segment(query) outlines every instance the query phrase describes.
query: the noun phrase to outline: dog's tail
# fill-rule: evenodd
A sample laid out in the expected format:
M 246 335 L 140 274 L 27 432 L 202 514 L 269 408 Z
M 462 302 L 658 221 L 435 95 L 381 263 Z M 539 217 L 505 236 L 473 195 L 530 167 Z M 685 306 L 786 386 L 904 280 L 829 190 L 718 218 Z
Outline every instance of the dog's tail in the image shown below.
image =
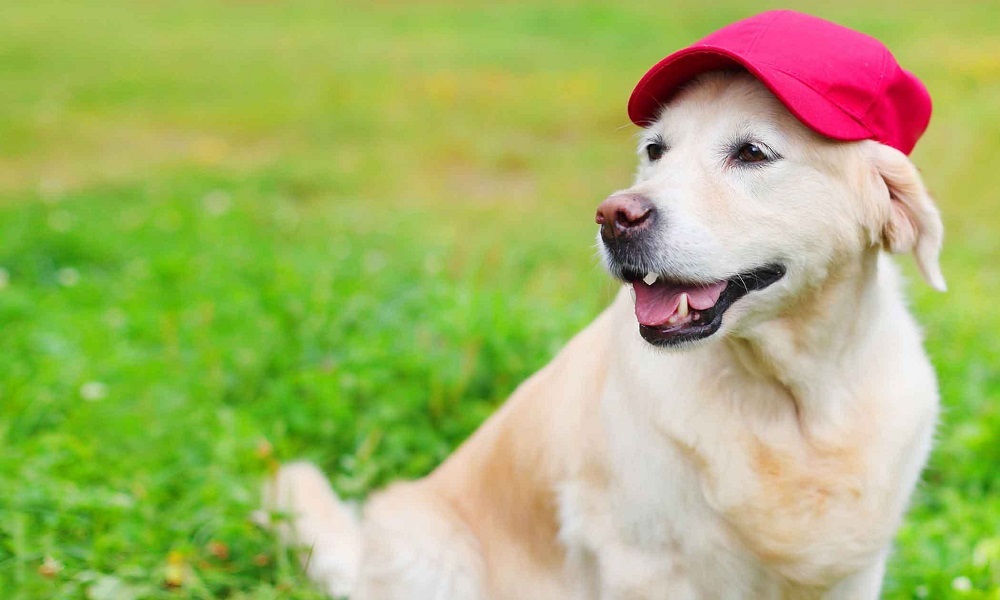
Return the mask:
M 308 576 L 323 587 L 333 598 L 348 596 L 355 587 L 359 572 L 362 547 L 361 527 L 357 513 L 338 498 L 321 471 L 313 464 L 306 462 L 294 462 L 282 466 L 264 489 L 264 509 L 257 517 L 277 532 L 283 543 L 299 549 L 301 561 Z

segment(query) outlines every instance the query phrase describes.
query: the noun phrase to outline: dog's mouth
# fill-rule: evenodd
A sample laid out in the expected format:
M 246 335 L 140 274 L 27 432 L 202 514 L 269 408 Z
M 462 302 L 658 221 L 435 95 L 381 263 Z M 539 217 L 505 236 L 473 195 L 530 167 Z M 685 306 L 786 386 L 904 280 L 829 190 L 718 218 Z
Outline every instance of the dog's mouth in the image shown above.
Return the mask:
M 652 273 L 644 274 L 624 268 L 621 276 L 632 288 L 640 334 L 649 343 L 660 346 L 669 346 L 710 337 L 721 327 L 723 314 L 738 300 L 751 292 L 764 289 L 781 279 L 787 271 L 783 265 L 771 264 L 722 280 L 710 283 L 693 283 L 674 280 Z

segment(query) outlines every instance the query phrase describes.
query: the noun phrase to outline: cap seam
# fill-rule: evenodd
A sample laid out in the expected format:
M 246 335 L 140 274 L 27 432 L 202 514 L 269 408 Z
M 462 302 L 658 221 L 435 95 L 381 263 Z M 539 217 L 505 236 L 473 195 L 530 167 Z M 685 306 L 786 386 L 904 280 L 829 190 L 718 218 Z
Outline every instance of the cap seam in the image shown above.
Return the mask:
M 882 54 L 882 65 L 880 71 L 880 78 L 875 88 L 875 92 L 865 109 L 863 117 L 867 122 L 867 116 L 881 95 L 883 83 L 887 81 L 886 74 L 887 55 L 891 53 L 886 49 Z
M 744 54 L 749 55 L 766 32 L 770 30 L 777 18 L 778 11 L 772 14 L 772 18 L 761 27 L 758 30 L 756 34 L 744 51 Z
M 787 71 L 785 69 L 766 61 L 759 61 L 759 64 L 766 65 L 771 68 L 788 76 L 793 78 L 801 84 L 808 88 L 822 97 L 826 98 L 825 94 L 817 89 L 808 82 L 803 80 L 800 76 L 795 73 Z M 835 103 L 835 105 L 840 111 L 848 116 L 874 136 L 875 134 L 863 119 L 863 117 L 856 114 Z

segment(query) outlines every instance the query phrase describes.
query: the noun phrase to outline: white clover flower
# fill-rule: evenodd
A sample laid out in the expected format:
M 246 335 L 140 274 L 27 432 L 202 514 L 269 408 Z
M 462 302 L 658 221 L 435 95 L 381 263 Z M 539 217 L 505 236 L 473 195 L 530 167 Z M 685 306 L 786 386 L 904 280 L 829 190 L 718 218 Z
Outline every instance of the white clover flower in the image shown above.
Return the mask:
M 70 267 L 66 267 L 58 270 L 56 276 L 58 283 L 64 287 L 74 287 L 80 282 L 80 275 L 77 269 Z
M 961 576 L 954 578 L 951 585 L 954 590 L 963 592 L 972 590 L 972 585 L 971 581 L 968 577 L 964 576 Z
M 231 196 L 228 192 L 221 190 L 213 190 L 205 195 L 202 199 L 203 206 L 206 212 L 213 216 L 220 216 L 228 212 L 231 206 Z
M 80 388 L 79 393 L 84 400 L 91 401 L 98 401 L 106 397 L 107 393 L 107 387 L 104 383 L 96 381 L 85 382 Z

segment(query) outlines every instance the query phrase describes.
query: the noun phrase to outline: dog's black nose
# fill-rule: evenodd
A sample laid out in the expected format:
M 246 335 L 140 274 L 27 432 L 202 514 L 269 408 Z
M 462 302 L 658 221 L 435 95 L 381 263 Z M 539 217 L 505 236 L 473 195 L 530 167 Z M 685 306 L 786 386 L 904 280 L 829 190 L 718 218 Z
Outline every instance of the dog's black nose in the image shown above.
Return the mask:
M 656 209 L 651 200 L 645 196 L 637 193 L 621 193 L 610 196 L 598 206 L 595 218 L 596 223 L 600 225 L 602 238 L 609 239 L 627 238 L 647 229 L 655 222 L 656 214 Z

